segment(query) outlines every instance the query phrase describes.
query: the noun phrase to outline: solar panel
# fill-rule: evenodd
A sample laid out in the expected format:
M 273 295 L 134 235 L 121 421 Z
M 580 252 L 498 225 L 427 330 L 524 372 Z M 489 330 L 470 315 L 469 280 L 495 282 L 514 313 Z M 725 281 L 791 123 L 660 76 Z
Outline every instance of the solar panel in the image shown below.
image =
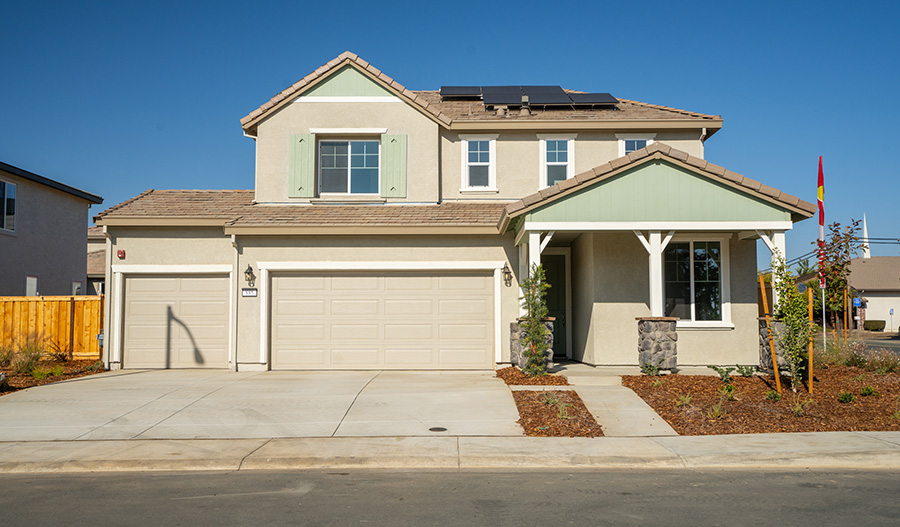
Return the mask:
M 481 97 L 481 86 L 441 86 L 440 91 L 440 95 L 444 97 L 448 96 L 453 97 Z
M 573 103 L 578 104 L 605 105 L 609 105 L 618 103 L 618 100 L 609 93 L 569 93 L 568 95 L 571 99 Z
M 521 104 L 522 100 L 522 90 L 520 86 L 484 86 L 481 88 L 483 101 L 485 105 L 498 105 Z
M 534 105 L 571 105 L 572 101 L 561 87 L 557 86 L 522 86 L 524 92 L 529 98 L 529 104 Z

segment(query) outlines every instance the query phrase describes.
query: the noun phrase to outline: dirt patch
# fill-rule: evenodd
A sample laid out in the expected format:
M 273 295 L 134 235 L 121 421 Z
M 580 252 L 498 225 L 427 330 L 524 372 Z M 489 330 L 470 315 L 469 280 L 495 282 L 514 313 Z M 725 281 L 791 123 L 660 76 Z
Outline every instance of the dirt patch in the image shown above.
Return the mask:
M 502 379 L 508 385 L 569 385 L 566 377 L 556 374 L 550 374 L 539 376 L 529 377 L 518 368 L 514 366 L 510 366 L 496 371 L 496 376 Z
M 0 396 L 6 395 L 22 389 L 49 384 L 65 380 L 101 373 L 107 370 L 103 369 L 91 370 L 86 369 L 97 362 L 92 360 L 75 360 L 64 362 L 46 361 L 40 363 L 39 370 L 48 371 L 58 366 L 62 368 L 62 373 L 59 375 L 50 375 L 42 379 L 37 379 L 28 374 L 23 374 L 11 375 L 7 372 L 8 387 L 6 389 L 0 388 Z
M 900 373 L 881 375 L 855 367 L 831 366 L 826 369 L 816 370 L 812 396 L 805 387 L 796 395 L 791 392 L 789 378 L 781 378 L 783 393 L 779 401 L 767 399 L 767 391 L 775 391 L 775 380 L 772 376 L 733 377 L 734 400 L 727 400 L 720 391 L 724 383 L 716 376 L 669 375 L 656 377 L 644 376 L 623 376 L 623 385 L 633 390 L 675 429 L 680 435 L 699 435 L 831 431 L 900 431 Z M 841 391 L 854 395 L 851 402 L 839 402 Z M 722 416 L 716 417 L 715 406 L 721 402 Z M 802 404 L 803 415 L 795 415 L 794 410 Z M 877 394 L 863 396 L 868 387 Z
M 513 396 L 519 412 L 520 418 L 518 422 L 522 425 L 527 436 L 550 437 L 599 437 L 603 436 L 602 430 L 577 394 L 573 391 L 567 390 L 550 390 L 548 391 L 513 391 Z

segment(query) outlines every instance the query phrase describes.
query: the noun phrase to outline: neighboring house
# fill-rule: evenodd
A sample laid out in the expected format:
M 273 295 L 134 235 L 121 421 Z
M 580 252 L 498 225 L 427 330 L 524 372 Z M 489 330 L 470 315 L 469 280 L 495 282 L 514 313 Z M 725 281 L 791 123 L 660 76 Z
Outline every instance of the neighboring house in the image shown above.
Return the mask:
M 88 228 L 87 247 L 87 275 L 88 287 L 85 294 L 99 295 L 104 293 L 106 262 L 106 238 L 101 227 L 94 226 Z
M 241 120 L 243 133 L 256 141 L 255 190 L 149 190 L 96 216 L 96 223 L 107 228 L 112 256 L 107 278 L 110 367 L 205 367 L 244 370 L 291 369 L 488 369 L 509 361 L 509 325 L 520 316 L 519 284 L 532 264 L 543 263 L 552 287 L 548 296 L 558 355 L 595 365 L 637 364 L 637 317 L 678 316 L 678 361 L 683 365 L 757 363 L 756 239 L 784 252 L 784 232 L 814 213 L 814 205 L 703 160 L 705 141 L 722 127 L 721 117 L 555 87 L 445 87 L 438 91 L 411 91 L 349 51 L 314 71 Z
M 880 256 L 882 257 L 854 258 L 850 264 L 850 285 L 862 299 L 861 322 L 868 320 L 885 320 L 885 331 L 893 332 L 897 331 L 900 324 L 900 257 L 892 256 Z
M 87 242 L 86 235 L 90 205 L 103 203 L 101 197 L 10 165 L 0 162 L 0 270 L 0 296 L 19 296 L 83 294 L 86 282 L 85 251 Z

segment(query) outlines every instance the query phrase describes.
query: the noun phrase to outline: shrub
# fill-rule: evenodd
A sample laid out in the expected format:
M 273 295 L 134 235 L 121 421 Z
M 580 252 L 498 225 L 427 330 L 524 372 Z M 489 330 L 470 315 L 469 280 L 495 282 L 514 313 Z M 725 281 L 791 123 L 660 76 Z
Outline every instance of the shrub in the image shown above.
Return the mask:
M 660 378 L 656 378 L 653 382 L 651 386 L 654 388 L 662 387 L 665 383 L 664 379 Z
M 722 406 L 724 402 L 720 399 L 717 403 L 709 408 L 706 413 L 707 417 L 712 420 L 716 420 L 724 417 L 728 413 Z
M 546 392 L 542 397 L 541 402 L 546 405 L 555 405 L 559 403 L 559 399 L 556 393 L 550 392 Z
M 653 376 L 658 376 L 660 372 L 660 366 L 662 363 L 662 359 L 655 365 L 648 363 L 641 364 L 640 368 L 642 375 Z
M 17 345 L 10 362 L 10 371 L 14 374 L 31 374 L 36 368 L 39 361 L 45 357 L 46 353 L 43 340 L 36 337 L 29 337 L 25 342 Z
M 64 347 L 55 341 L 51 341 L 48 346 L 49 350 L 48 354 L 54 361 L 61 362 L 67 362 L 73 358 L 73 349 L 71 344 Z
M 50 371 L 42 369 L 35 369 L 30 372 L 30 374 L 33 378 L 37 380 L 42 380 L 46 378 L 51 375 Z
M 863 329 L 867 331 L 883 331 L 887 323 L 883 320 L 865 320 Z
M 861 389 L 860 394 L 862 396 L 877 396 L 879 393 L 875 391 L 873 387 L 869 386 L 866 386 Z
M 675 400 L 675 406 L 678 407 L 689 406 L 692 401 L 692 396 L 691 392 L 686 394 L 680 394 L 676 395 Z
M 845 391 L 841 390 L 838 396 L 838 401 L 841 403 L 849 403 L 855 400 L 855 396 L 850 392 Z
M 801 394 L 794 394 L 793 399 L 791 406 L 792 413 L 797 417 L 801 417 L 806 414 L 806 410 L 808 406 L 815 403 L 815 401 L 811 399 L 803 400 Z
M 858 341 L 854 341 L 847 345 L 843 353 L 843 362 L 845 366 L 865 368 L 868 363 L 868 356 L 866 344 Z
M 799 292 L 791 272 L 787 266 L 783 256 L 776 251 L 773 267 L 773 287 L 778 295 L 778 302 L 775 308 L 776 314 L 783 324 L 785 329 L 778 335 L 778 344 L 783 351 L 784 358 L 788 365 L 791 375 L 791 389 L 796 393 L 801 383 L 801 372 L 806 359 L 811 328 L 808 320 L 806 295 Z M 774 375 L 778 375 L 777 365 L 773 365 L 776 370 Z
M 767 390 L 766 393 L 766 399 L 772 401 L 778 401 L 782 398 L 781 394 L 774 390 Z
M 882 375 L 895 372 L 900 371 L 900 357 L 895 353 L 885 349 L 878 349 L 868 352 L 867 369 Z
M 746 378 L 753 377 L 757 368 L 755 366 L 749 365 L 742 366 L 740 365 L 736 365 L 736 370 L 741 376 Z
M 722 398 L 726 400 L 735 400 L 737 396 L 734 385 L 730 384 L 725 384 L 719 388 L 719 393 Z
M 104 369 L 104 365 L 102 361 L 99 360 L 94 363 L 90 365 L 85 368 L 86 371 L 96 371 Z
M 731 383 L 731 372 L 735 371 L 735 368 L 731 367 L 723 368 L 713 365 L 706 366 L 715 371 L 720 376 L 721 380 L 725 383 Z
M 523 372 L 530 376 L 538 376 L 546 374 L 548 344 L 547 339 L 549 331 L 542 320 L 549 314 L 545 299 L 546 293 L 550 286 L 546 281 L 542 266 L 534 264 L 529 275 L 522 283 L 523 295 L 521 299 L 525 314 L 521 323 L 525 331 L 523 352 L 528 361 Z
M 8 346 L 0 347 L 0 367 L 5 367 L 9 365 L 15 353 L 14 348 Z

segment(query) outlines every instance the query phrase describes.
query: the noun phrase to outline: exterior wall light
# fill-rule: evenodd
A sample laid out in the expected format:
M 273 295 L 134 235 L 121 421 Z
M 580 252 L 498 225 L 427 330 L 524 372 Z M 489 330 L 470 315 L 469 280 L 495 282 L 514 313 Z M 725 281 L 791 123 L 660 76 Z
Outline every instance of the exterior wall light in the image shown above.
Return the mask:
M 253 272 L 252 266 L 248 264 L 247 268 L 244 272 L 244 276 L 247 283 L 249 287 L 254 287 L 255 276 Z
M 505 263 L 501 271 L 504 282 L 506 287 L 511 287 L 512 273 L 507 263 Z

